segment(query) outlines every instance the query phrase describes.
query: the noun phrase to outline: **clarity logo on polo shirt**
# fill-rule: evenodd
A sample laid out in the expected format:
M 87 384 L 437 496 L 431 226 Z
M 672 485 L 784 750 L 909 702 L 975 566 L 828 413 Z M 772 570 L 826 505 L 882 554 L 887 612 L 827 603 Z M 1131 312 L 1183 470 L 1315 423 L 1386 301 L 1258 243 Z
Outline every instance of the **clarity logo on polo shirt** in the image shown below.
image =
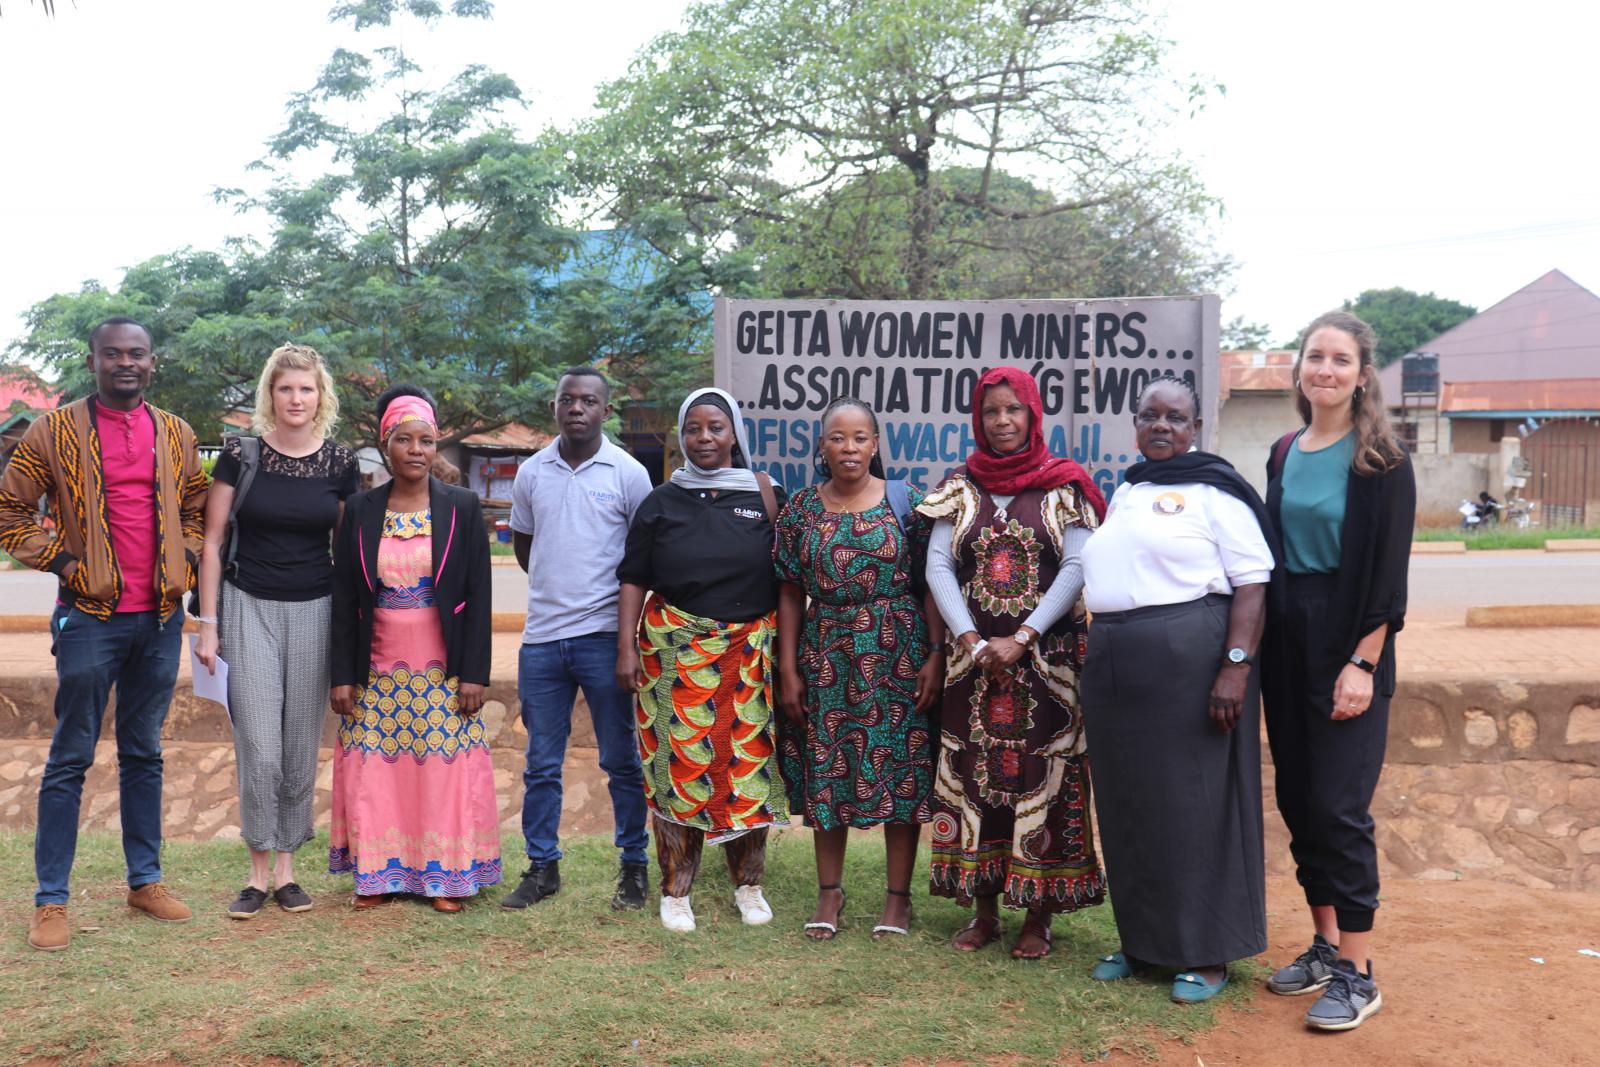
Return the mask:
M 1185 496 L 1175 491 L 1167 491 L 1158 496 L 1153 503 L 1152 509 L 1155 514 L 1167 516 L 1173 516 L 1182 512 L 1186 504 Z
M 763 512 L 752 509 L 736 506 L 732 510 L 738 516 L 750 519 L 759 519 L 765 517 Z
M 620 499 L 619 494 L 604 490 L 592 488 L 588 488 L 586 491 L 589 496 L 600 503 L 607 504 L 611 504 L 616 502 Z

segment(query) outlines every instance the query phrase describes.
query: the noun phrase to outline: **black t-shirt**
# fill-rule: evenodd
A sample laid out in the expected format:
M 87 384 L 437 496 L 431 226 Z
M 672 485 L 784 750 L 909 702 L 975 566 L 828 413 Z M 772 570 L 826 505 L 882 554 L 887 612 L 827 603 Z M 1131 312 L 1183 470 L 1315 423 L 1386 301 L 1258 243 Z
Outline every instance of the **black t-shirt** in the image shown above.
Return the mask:
M 670 604 L 692 614 L 724 622 L 749 622 L 775 609 L 778 589 L 772 558 L 775 529 L 766 514 L 759 491 L 725 491 L 713 498 L 710 491 L 686 489 L 667 483 L 655 488 L 639 507 L 629 528 L 624 556 L 616 571 L 619 582 L 635 584 L 660 593 Z M 787 498 L 783 488 L 773 486 L 780 510 Z
M 225 577 L 251 596 L 278 601 L 309 601 L 332 593 L 331 533 L 339 515 L 340 504 L 359 488 L 358 464 L 351 448 L 328 440 L 316 452 L 304 457 L 284 456 L 262 441 L 260 445 L 260 464 L 237 514 L 239 536 L 234 571 Z M 214 466 L 213 478 L 229 486 L 237 485 L 241 464 L 239 439 L 231 438 Z M 220 546 L 225 558 L 226 541 Z

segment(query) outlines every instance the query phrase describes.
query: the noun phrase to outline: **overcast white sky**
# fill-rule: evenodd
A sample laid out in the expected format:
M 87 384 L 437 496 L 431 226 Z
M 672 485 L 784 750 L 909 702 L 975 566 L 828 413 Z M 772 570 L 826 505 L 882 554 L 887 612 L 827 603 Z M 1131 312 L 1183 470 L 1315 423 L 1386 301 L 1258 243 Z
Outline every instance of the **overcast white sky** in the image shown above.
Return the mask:
M 1173 69 L 1194 71 L 1226 84 L 1227 92 L 1169 134 L 1226 207 L 1216 244 L 1242 263 L 1222 315 L 1265 322 L 1282 341 L 1312 316 L 1367 288 L 1402 286 L 1486 306 L 1555 266 L 1600 291 L 1600 55 L 1600 6 L 1555 0 L 1525 0 L 1517 5 L 1374 0 L 1313 4 L 1263 0 L 1170 1 L 1166 25 Z M 59 0 L 53 21 L 23 0 L 3 0 L 0 42 L 0 348 L 24 331 L 21 315 L 33 302 L 93 277 L 112 287 L 133 262 L 180 247 L 217 248 L 226 236 L 261 232 L 261 225 L 211 201 L 212 187 L 251 184 L 245 167 L 282 123 L 287 96 L 310 85 L 331 50 L 351 35 L 326 21 L 327 0 Z M 607 0 L 585 4 L 501 0 L 494 23 L 448 22 L 430 34 L 410 30 L 404 44 L 435 74 L 477 61 L 514 76 L 531 102 L 523 122 L 529 132 L 585 114 L 597 83 L 621 74 L 636 49 L 679 19 L 680 0 Z

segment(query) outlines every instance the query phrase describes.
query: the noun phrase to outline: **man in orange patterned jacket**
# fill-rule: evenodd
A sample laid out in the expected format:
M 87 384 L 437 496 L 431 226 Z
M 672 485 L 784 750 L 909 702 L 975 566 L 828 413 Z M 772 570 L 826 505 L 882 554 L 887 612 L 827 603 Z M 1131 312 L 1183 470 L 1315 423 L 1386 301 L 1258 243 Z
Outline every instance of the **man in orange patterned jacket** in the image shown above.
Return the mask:
M 91 332 L 88 365 L 96 380 L 96 394 L 57 409 L 31 424 L 0 480 L 0 546 L 25 564 L 57 575 L 61 588 L 50 626 L 57 670 L 56 725 L 39 795 L 35 859 L 38 888 L 28 942 L 39 950 L 65 949 L 71 939 L 66 910 L 83 781 L 92 763 L 110 690 L 115 685 L 121 821 L 131 906 L 163 921 L 186 921 L 192 912 L 162 885 L 160 865 L 162 771 L 160 736 L 175 684 L 181 649 L 183 597 L 196 580 L 208 486 L 191 429 L 184 421 L 143 399 L 156 363 L 150 331 L 132 318 L 106 319 Z M 39 524 L 37 504 L 47 496 L 56 521 L 53 533 Z

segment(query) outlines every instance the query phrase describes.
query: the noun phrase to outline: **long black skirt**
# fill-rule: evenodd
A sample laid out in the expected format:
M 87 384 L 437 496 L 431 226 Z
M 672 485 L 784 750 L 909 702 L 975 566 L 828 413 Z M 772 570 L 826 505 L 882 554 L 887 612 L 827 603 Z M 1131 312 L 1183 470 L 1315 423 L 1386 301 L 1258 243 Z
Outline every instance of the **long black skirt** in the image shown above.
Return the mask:
M 1100 841 L 1123 952 L 1142 962 L 1184 970 L 1249 957 L 1266 950 L 1260 748 L 1259 688 L 1253 673 L 1239 723 L 1231 732 L 1221 732 L 1208 717 L 1209 695 L 1224 656 L 1231 597 L 1213 594 L 1193 602 L 1094 615 L 1081 689 Z

